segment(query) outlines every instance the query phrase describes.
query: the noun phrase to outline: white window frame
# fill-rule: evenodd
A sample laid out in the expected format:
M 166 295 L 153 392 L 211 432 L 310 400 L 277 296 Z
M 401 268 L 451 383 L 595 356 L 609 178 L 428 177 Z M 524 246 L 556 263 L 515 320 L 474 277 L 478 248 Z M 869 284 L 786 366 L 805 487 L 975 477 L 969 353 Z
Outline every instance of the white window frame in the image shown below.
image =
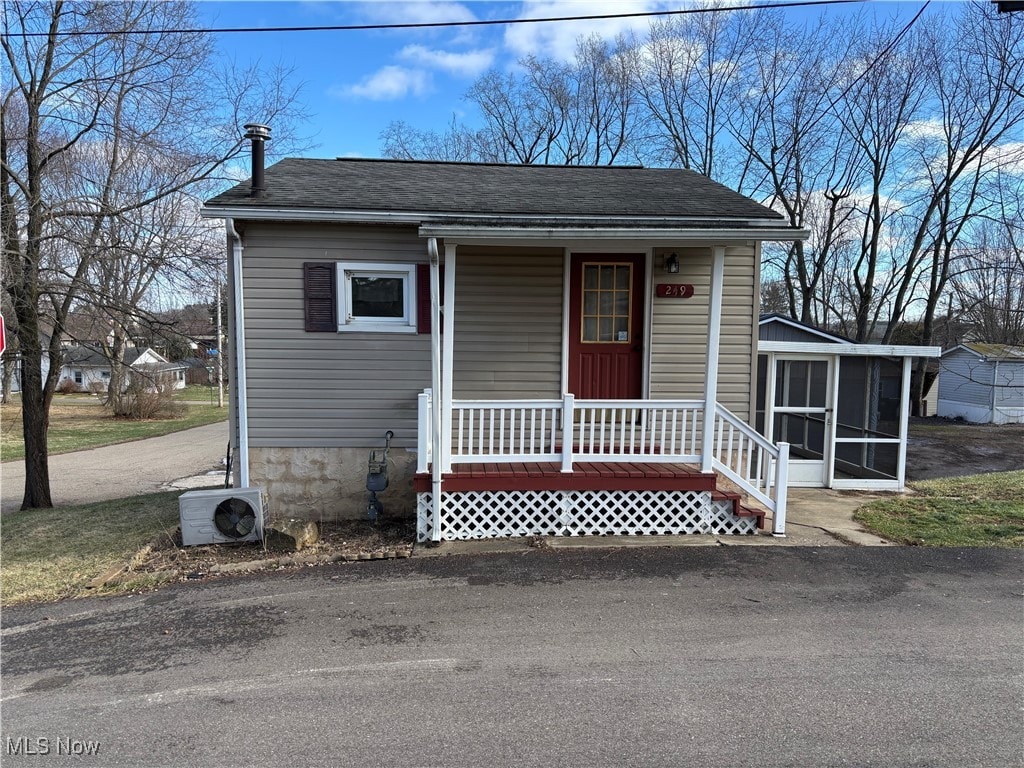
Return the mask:
M 416 296 L 416 265 L 374 262 L 339 262 L 337 266 L 338 332 L 413 333 L 417 333 Z M 380 277 L 391 278 L 398 277 L 404 280 L 403 298 L 404 298 L 403 316 L 398 318 L 355 318 L 350 316 L 351 298 L 351 277 Z

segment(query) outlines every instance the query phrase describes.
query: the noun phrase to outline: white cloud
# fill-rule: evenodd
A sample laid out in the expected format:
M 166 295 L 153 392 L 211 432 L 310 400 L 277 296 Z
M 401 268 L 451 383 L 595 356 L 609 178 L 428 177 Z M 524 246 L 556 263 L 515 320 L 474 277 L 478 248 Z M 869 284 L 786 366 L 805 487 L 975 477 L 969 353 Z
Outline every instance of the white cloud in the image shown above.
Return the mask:
M 504 43 L 517 58 L 531 54 L 563 60 L 570 60 L 575 53 L 577 38 L 594 34 L 606 39 L 612 39 L 618 34 L 630 31 L 645 32 L 649 29 L 651 17 L 634 17 L 630 18 L 511 25 L 505 32 Z M 581 16 L 647 12 L 667 8 L 666 3 L 659 0 L 528 0 L 522 4 L 522 10 L 518 18 L 574 17 Z
M 457 2 L 425 0 L 426 1 L 380 2 L 357 3 L 359 11 L 367 18 L 378 23 L 420 23 L 443 22 L 463 22 L 476 20 L 475 14 L 463 4 Z
M 492 65 L 495 53 L 493 49 L 473 50 L 459 53 L 441 50 L 430 49 L 421 45 L 408 45 L 398 53 L 398 58 L 418 64 L 422 66 L 447 72 L 454 75 L 465 77 L 475 77 Z
M 913 121 L 908 124 L 906 130 L 907 134 L 912 137 L 930 139 L 945 139 L 945 132 L 943 124 L 941 120 L 937 118 Z
M 425 96 L 431 89 L 431 79 L 428 72 L 392 65 L 384 67 L 356 84 L 332 87 L 328 94 L 337 97 L 360 98 L 378 101 L 395 100 L 410 96 Z

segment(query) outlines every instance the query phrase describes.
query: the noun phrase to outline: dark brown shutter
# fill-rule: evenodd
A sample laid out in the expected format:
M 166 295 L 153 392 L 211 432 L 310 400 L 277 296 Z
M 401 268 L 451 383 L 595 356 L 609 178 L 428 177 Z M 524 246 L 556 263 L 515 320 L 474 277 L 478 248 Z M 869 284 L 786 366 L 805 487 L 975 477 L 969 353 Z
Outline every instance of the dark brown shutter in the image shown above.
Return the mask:
M 332 262 L 307 262 L 303 264 L 304 278 L 305 326 L 306 332 L 337 332 L 337 321 L 336 264 Z
M 417 291 L 416 311 L 417 315 L 417 333 L 422 334 L 429 334 L 431 330 L 430 274 L 430 264 L 418 264 L 416 277 Z M 439 265 L 440 299 L 443 304 L 444 290 L 444 265 Z

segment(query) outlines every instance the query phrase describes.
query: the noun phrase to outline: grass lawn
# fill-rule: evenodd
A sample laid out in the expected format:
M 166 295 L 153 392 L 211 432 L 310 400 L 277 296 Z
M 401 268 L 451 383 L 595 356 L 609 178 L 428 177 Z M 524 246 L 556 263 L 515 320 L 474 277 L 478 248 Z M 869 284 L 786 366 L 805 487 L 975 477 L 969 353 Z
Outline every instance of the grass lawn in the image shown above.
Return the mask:
M 931 546 L 979 546 L 1024 547 L 1024 471 L 1012 471 L 924 481 L 910 484 L 916 494 L 867 504 L 856 512 L 855 519 L 873 532 L 898 543 Z
M 126 565 L 137 551 L 161 533 L 173 531 L 179 523 L 178 499 L 180 491 L 172 491 L 92 504 L 54 509 L 19 511 L 3 515 L 0 531 L 3 565 L 0 575 L 0 599 L 4 605 L 126 591 L 155 583 L 153 577 L 140 574 L 137 580 L 89 590 L 88 583 L 116 566 Z
M 219 422 L 227 419 L 227 407 L 219 408 L 214 404 L 187 404 L 184 416 L 174 419 L 136 421 L 112 418 L 102 406 L 98 398 L 91 395 L 58 396 L 54 400 L 51 408 L 48 441 L 50 455 L 109 445 L 168 434 L 193 427 Z M 21 408 L 19 401 L 0 407 L 0 458 L 4 461 L 24 458 Z
M 217 400 L 217 387 L 205 385 L 189 385 L 176 393 L 177 400 L 194 402 L 211 403 L 216 404 Z M 229 393 L 225 384 L 224 391 L 225 402 Z

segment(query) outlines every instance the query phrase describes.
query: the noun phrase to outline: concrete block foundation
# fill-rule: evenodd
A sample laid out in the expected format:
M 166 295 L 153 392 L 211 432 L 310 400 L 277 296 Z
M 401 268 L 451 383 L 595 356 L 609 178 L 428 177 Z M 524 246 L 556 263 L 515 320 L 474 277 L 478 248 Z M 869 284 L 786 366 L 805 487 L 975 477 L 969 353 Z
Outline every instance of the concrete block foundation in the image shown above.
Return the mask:
M 267 493 L 270 520 L 290 517 L 319 522 L 328 521 L 365 519 L 367 515 L 366 473 L 370 448 L 330 448 L 250 447 L 250 485 L 260 487 Z M 416 454 L 405 449 L 392 448 L 389 454 L 389 484 L 387 490 L 377 493 L 387 516 L 415 516 L 415 495 L 412 482 L 416 466 Z

